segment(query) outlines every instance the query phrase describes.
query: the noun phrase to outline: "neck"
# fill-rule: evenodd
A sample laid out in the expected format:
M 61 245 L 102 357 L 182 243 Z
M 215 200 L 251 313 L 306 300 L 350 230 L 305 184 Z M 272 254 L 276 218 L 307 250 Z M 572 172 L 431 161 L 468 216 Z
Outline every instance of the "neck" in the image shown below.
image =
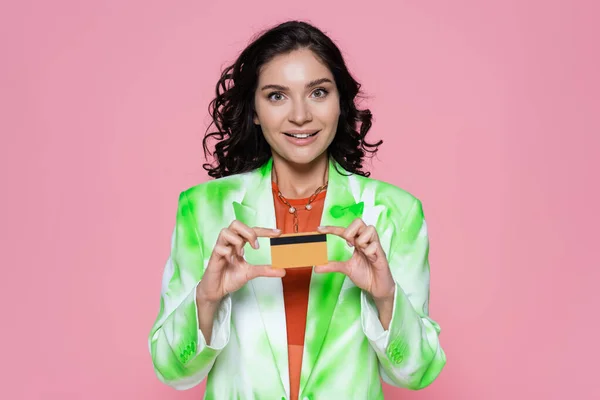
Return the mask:
M 273 169 L 272 176 L 283 196 L 292 199 L 309 197 L 316 191 L 318 187 L 324 184 L 328 178 L 327 174 L 328 170 L 328 160 L 327 153 L 325 152 L 308 164 L 298 164 L 292 163 L 273 153 Z

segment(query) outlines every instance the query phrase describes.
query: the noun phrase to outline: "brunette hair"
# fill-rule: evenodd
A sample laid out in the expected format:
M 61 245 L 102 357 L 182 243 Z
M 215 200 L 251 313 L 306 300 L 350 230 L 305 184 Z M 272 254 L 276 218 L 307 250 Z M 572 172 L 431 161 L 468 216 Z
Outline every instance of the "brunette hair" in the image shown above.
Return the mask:
M 292 20 L 280 24 L 260 34 L 244 49 L 233 64 L 224 69 L 216 86 L 216 97 L 210 102 L 209 112 L 213 120 L 206 131 L 203 141 L 204 154 L 207 159 L 209 154 L 215 157 L 215 166 L 205 162 L 203 167 L 211 177 L 217 178 L 253 170 L 263 165 L 271 156 L 271 150 L 262 133 L 260 126 L 254 124 L 254 94 L 257 86 L 260 67 L 278 55 L 290 53 L 295 50 L 306 48 L 312 51 L 331 71 L 339 93 L 340 115 L 336 134 L 327 151 L 344 169 L 352 173 L 367 176 L 371 173 L 362 170 L 365 153 L 374 155 L 383 141 L 372 143 L 366 142 L 365 137 L 372 124 L 372 115 L 370 110 L 357 108 L 355 100 L 359 95 L 361 85 L 350 75 L 340 50 L 330 38 L 316 27 L 306 22 Z M 208 142 L 211 138 L 217 140 L 213 151 L 209 151 Z M 214 123 L 217 130 L 209 133 L 210 128 Z

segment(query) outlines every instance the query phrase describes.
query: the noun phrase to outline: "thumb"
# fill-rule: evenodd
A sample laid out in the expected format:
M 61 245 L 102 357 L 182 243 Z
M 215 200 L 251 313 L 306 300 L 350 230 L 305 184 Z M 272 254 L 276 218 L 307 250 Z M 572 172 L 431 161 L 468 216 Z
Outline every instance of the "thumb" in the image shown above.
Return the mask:
M 327 264 L 323 265 L 315 266 L 314 271 L 317 273 L 338 272 L 345 273 L 346 267 L 346 263 L 342 262 L 330 262 Z
M 248 278 L 249 280 L 253 279 L 257 277 L 283 277 L 286 273 L 286 269 L 273 268 L 269 265 L 248 265 L 249 270 L 248 273 Z

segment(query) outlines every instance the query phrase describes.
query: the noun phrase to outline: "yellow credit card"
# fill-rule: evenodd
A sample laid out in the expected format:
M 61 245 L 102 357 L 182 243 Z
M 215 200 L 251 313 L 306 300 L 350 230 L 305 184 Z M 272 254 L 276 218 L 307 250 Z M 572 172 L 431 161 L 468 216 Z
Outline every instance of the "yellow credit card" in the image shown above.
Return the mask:
M 318 232 L 302 232 L 304 233 L 283 234 L 275 238 L 270 238 L 270 244 L 272 264 L 272 268 L 290 268 L 303 267 L 328 264 L 328 259 L 326 234 Z

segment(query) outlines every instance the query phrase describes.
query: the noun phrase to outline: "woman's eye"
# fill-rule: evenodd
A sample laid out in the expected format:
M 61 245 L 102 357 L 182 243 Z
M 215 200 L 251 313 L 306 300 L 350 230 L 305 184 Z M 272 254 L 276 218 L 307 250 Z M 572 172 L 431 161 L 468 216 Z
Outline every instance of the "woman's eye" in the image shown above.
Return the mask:
M 278 101 L 282 98 L 282 94 L 278 92 L 274 92 L 270 94 L 269 93 L 268 99 L 274 101 Z M 272 96 L 279 96 L 279 98 L 275 98 Z
M 321 95 L 315 96 L 318 97 L 324 97 L 328 94 L 327 90 L 323 89 L 317 89 L 312 93 L 322 93 Z

